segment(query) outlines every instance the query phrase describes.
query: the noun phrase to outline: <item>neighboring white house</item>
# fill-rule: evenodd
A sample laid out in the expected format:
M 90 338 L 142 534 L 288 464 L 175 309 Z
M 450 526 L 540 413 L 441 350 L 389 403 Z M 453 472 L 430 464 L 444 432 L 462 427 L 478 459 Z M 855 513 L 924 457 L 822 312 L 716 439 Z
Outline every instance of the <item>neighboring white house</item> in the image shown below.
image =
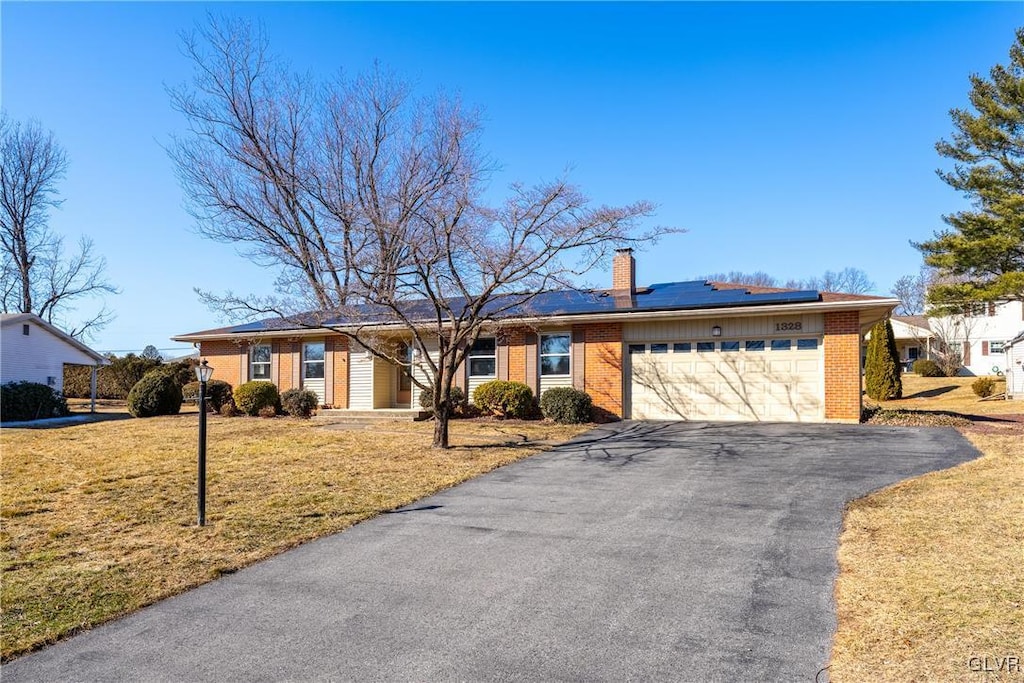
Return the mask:
M 0 385 L 10 382 L 25 381 L 48 385 L 58 391 L 63 392 L 64 365 L 79 365 L 92 367 L 92 395 L 95 400 L 97 368 L 110 362 L 103 356 L 77 340 L 33 314 L 1 314 L 0 319 Z
M 1024 330 L 1023 330 L 1006 344 L 1006 366 L 1007 398 L 1024 399 Z
M 961 353 L 964 367 L 960 374 L 967 375 L 990 375 L 1007 370 L 1006 344 L 1019 333 L 1024 319 L 1024 301 L 1004 301 L 979 305 L 974 314 L 949 318 L 929 318 L 930 327 L 936 337 L 958 346 Z

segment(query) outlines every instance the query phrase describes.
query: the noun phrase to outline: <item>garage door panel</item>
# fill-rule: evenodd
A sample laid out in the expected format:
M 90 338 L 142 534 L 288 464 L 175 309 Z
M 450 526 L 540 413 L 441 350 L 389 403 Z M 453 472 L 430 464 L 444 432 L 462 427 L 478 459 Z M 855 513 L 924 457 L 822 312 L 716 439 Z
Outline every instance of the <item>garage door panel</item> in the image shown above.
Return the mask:
M 823 410 L 820 351 L 815 350 L 792 350 L 788 351 L 716 352 L 653 354 L 630 354 L 630 416 L 637 419 L 759 420 L 812 421 L 823 419 Z

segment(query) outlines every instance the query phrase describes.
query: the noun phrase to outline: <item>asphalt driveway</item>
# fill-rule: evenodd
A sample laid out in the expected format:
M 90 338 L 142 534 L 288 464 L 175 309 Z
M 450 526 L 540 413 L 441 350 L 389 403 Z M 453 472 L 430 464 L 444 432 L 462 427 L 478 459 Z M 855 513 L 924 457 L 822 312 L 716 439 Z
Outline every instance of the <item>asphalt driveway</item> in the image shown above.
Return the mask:
M 955 430 L 828 425 L 667 423 L 622 423 L 590 433 L 572 444 L 507 467 L 339 534 L 304 546 L 4 666 L 2 680 L 95 680 L 240 681 L 271 680 L 674 680 L 812 680 L 826 664 L 835 621 L 832 592 L 836 571 L 835 553 L 844 502 L 891 483 L 978 456 Z

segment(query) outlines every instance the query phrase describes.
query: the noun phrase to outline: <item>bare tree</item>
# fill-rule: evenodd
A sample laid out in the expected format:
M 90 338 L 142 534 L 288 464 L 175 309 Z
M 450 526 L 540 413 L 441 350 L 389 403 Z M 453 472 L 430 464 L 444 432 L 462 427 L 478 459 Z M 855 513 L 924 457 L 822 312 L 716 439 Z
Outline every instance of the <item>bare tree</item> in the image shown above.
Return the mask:
M 971 344 L 974 330 L 979 319 L 966 309 L 959 313 L 947 313 L 941 316 L 929 318 L 929 325 L 933 337 L 932 352 L 936 362 L 945 376 L 956 376 L 967 361 L 966 354 Z
M 49 210 L 61 206 L 56 184 L 66 175 L 67 156 L 52 134 L 44 131 L 36 121 L 25 124 L 11 120 L 4 112 L 0 117 L 0 216 L 0 292 L 4 312 L 34 313 L 45 320 L 65 328 L 74 337 L 87 336 L 107 324 L 114 316 L 105 308 L 71 328 L 64 317 L 79 300 L 118 292 L 105 278 L 105 259 L 95 254 L 92 240 L 82 237 L 76 252 L 65 253 L 63 238 L 48 228 Z
M 904 275 L 895 282 L 890 293 L 901 301 L 900 305 L 896 309 L 896 315 L 921 315 L 925 312 L 928 288 L 935 278 L 933 270 L 926 266 L 922 266 L 916 275 Z
M 499 207 L 484 206 L 480 194 L 490 168 L 478 150 L 479 117 L 448 97 L 414 98 L 407 86 L 380 69 L 352 80 L 340 77 L 320 87 L 291 75 L 268 55 L 266 41 L 243 23 L 212 24 L 184 42 L 196 66 L 194 85 L 171 92 L 173 105 L 187 117 L 192 131 L 170 150 L 201 232 L 210 238 L 237 244 L 250 256 L 278 270 L 276 296 L 201 293 L 208 304 L 235 317 L 277 316 L 283 325 L 332 329 L 407 372 L 416 385 L 433 390 L 434 447 L 447 448 L 452 388 L 456 373 L 482 329 L 531 314 L 531 303 L 546 291 L 576 287 L 577 278 L 605 259 L 613 248 L 656 238 L 663 228 L 636 235 L 639 220 L 653 213 L 648 201 L 621 207 L 593 207 L 580 190 L 564 180 L 531 187 L 513 185 L 509 198 Z M 399 338 L 413 347 L 421 375 L 414 371 L 409 357 L 400 353 Z
M 756 286 L 763 287 L 779 287 L 779 283 L 778 279 L 762 271 L 758 271 L 751 273 L 746 273 L 739 271 L 731 271 L 727 273 L 713 273 L 697 278 L 712 282 L 723 282 Z
M 826 271 L 821 277 L 813 277 L 798 281 L 787 283 L 787 287 L 792 285 L 797 288 L 812 289 L 824 292 L 838 292 L 856 294 L 863 294 L 875 290 L 875 284 L 863 270 L 851 267 L 847 267 L 840 271 Z

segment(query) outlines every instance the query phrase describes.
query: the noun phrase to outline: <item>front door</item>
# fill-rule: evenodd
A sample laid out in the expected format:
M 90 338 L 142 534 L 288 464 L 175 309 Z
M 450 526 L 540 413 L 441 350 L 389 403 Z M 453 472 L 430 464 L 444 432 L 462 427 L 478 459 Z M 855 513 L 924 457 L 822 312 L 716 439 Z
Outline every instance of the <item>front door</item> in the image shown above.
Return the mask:
M 401 343 L 398 350 L 398 357 L 404 365 L 397 368 L 397 378 L 396 405 L 399 407 L 411 407 L 411 389 L 412 383 L 410 378 L 412 354 L 411 349 L 408 345 Z

